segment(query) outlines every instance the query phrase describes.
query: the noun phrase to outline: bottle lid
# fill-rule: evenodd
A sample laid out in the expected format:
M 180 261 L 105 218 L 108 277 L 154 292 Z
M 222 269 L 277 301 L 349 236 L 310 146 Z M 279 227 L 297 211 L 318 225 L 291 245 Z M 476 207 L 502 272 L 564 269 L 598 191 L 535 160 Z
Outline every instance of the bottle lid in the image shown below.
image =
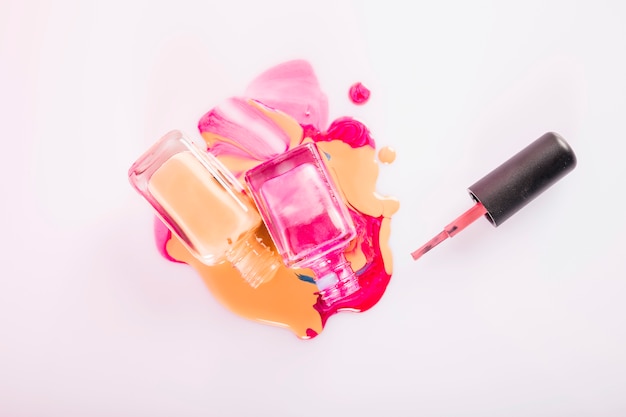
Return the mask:
M 494 226 L 498 226 L 576 167 L 577 162 L 575 154 L 567 142 L 559 135 L 549 131 L 468 188 L 469 193 L 476 202 L 480 202 L 486 210 L 486 217 Z

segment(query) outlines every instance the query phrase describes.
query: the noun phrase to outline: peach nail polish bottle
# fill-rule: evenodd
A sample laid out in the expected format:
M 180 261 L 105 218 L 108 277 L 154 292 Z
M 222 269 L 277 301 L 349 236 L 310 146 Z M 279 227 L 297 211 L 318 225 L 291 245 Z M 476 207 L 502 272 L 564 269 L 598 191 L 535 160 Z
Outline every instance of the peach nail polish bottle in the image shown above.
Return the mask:
M 207 152 L 204 143 L 198 144 L 176 130 L 165 135 L 135 162 L 129 170 L 129 179 L 132 185 L 155 209 L 157 215 L 171 231 L 178 237 L 194 256 L 207 265 L 212 265 L 226 261 L 231 263 L 251 286 L 255 287 L 272 278 L 278 268 L 280 260 L 256 235 L 257 229 L 262 226 L 262 221 L 252 201 L 246 196 L 240 183 L 213 155 Z

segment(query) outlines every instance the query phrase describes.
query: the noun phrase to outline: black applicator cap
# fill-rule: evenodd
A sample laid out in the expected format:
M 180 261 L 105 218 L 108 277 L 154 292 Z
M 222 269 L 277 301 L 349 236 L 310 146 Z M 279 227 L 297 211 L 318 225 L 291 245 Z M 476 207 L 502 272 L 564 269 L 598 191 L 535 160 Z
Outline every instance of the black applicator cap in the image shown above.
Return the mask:
M 493 225 L 497 227 L 569 172 L 576 166 L 576 157 L 573 151 L 566 141 L 558 134 L 549 131 L 467 189 L 475 201 L 482 203 L 487 212 L 486 217 Z

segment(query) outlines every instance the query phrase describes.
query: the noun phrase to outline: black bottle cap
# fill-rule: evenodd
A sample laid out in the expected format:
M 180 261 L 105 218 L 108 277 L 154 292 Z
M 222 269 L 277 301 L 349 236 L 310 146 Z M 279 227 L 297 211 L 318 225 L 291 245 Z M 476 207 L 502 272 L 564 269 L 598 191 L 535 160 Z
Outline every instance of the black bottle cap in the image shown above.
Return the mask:
M 569 172 L 577 165 L 576 157 L 573 151 L 566 141 L 558 134 L 550 132 L 545 134 L 468 188 L 470 194 L 475 201 L 482 203 L 487 212 L 486 217 L 493 225 L 497 227 Z

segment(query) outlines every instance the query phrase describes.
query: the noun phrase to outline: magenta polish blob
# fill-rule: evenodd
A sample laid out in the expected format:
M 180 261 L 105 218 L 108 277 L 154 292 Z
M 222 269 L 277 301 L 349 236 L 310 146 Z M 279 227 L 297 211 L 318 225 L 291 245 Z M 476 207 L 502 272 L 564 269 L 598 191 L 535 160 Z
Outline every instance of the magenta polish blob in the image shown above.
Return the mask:
M 468 188 L 470 195 L 475 202 L 474 206 L 448 225 L 436 236 L 411 254 L 415 261 L 444 240 L 457 234 L 474 221 L 480 217 L 485 216 L 496 228 L 576 167 L 577 161 L 575 154 L 567 142 L 559 135 L 549 131 Z

